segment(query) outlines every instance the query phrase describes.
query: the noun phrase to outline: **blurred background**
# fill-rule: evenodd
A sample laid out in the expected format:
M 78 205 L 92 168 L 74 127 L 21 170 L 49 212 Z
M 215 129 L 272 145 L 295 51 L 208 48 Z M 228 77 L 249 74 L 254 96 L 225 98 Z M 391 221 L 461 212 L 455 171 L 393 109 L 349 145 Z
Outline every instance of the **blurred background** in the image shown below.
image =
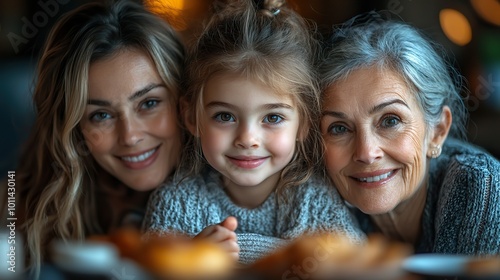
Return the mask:
M 339 24 L 357 14 L 372 10 L 384 10 L 419 28 L 434 40 L 444 46 L 453 64 L 468 81 L 468 91 L 462 94 L 470 113 L 468 129 L 470 141 L 484 148 L 500 159 L 500 97 L 500 0 L 295 0 L 288 0 L 289 4 L 306 18 L 317 23 L 319 30 L 327 32 L 331 29 L 332 25 Z M 4 177 L 8 170 L 15 170 L 20 149 L 30 132 L 34 117 L 34 111 L 31 101 L 31 94 L 35 77 L 34 73 L 39 52 L 51 27 L 60 16 L 72 9 L 90 1 L 86 0 L 0 0 L 0 127 L 1 131 L 0 150 L 0 178 Z M 146 0 L 138 1 L 169 22 L 178 30 L 187 44 L 191 42 L 206 15 L 211 3 L 218 0 Z

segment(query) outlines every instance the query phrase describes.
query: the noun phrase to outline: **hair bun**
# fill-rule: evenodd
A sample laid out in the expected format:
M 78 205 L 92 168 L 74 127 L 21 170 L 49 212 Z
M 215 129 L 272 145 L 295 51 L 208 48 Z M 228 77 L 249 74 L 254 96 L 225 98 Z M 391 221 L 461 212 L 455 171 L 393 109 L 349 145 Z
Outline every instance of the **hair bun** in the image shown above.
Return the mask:
M 272 17 L 276 16 L 280 13 L 282 5 L 283 6 L 286 2 L 285 0 L 257 0 L 257 8 L 260 10 L 258 11 L 270 17 Z

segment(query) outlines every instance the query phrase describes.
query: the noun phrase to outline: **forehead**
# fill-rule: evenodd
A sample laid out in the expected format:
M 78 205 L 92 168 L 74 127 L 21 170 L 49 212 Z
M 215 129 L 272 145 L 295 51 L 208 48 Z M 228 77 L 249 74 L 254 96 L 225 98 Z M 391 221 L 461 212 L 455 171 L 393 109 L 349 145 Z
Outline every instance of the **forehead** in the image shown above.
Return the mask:
M 216 96 L 224 95 L 227 97 L 235 97 L 233 98 L 265 96 L 268 99 L 272 99 L 286 101 L 293 101 L 293 95 L 280 88 L 276 88 L 274 84 L 270 84 L 256 76 L 252 75 L 228 72 L 221 72 L 223 73 L 218 73 L 212 76 L 206 81 L 203 95 L 205 95 L 204 99 L 207 100 Z
M 127 96 L 139 90 L 152 83 L 161 83 L 162 81 L 154 64 L 150 57 L 145 53 L 141 51 L 133 49 L 125 49 L 119 51 L 111 56 L 96 61 L 91 63 L 89 69 L 88 84 L 89 98 L 118 98 L 122 96 Z
M 398 98 L 408 103 L 416 103 L 416 99 L 413 93 L 413 91 L 399 74 L 389 69 L 382 69 L 375 67 L 362 68 L 355 70 L 344 78 L 339 80 L 325 89 L 323 97 L 323 105 L 332 106 L 354 103 L 361 104 L 370 103 L 389 98 Z

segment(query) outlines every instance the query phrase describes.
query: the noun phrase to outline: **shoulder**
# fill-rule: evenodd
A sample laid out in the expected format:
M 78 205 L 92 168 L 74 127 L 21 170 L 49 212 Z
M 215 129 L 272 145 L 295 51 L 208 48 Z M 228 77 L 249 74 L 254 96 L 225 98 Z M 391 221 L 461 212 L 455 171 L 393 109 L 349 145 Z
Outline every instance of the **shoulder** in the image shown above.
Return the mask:
M 162 184 L 156 189 L 155 189 L 151 195 L 151 199 L 169 197 L 175 196 L 178 197 L 193 197 L 203 196 L 209 192 L 209 186 L 212 182 L 212 178 L 213 174 L 211 170 L 204 170 L 200 173 L 195 175 L 189 175 L 184 173 L 180 173 L 173 177 L 168 178 L 166 182 Z
M 294 188 L 291 192 L 293 197 L 300 200 L 311 199 L 315 202 L 326 200 L 325 201 L 337 200 L 340 196 L 335 188 L 327 179 L 322 176 L 315 174 L 304 183 Z
M 475 146 L 465 142 L 451 139 L 444 145 L 442 155 L 436 161 L 431 164 L 430 177 L 430 187 L 440 200 L 440 204 L 447 202 L 458 206 L 459 202 L 470 205 L 473 204 L 480 204 L 492 194 L 494 195 L 500 193 L 500 162 L 485 151 Z
M 448 141 L 443 148 L 442 157 L 439 157 L 431 171 L 431 177 L 430 188 L 434 188 L 435 198 L 428 203 L 436 203 L 434 227 L 436 231 L 435 249 L 439 252 L 470 253 L 476 253 L 493 252 L 492 248 L 499 248 L 500 242 L 500 165 L 498 160 L 483 150 L 470 144 L 455 140 Z
M 350 212 L 340 195 L 332 184 L 321 176 L 316 175 L 303 184 L 294 189 L 295 193 L 293 197 L 293 201 L 289 201 L 288 205 L 287 212 L 282 214 L 282 222 L 288 222 L 288 225 L 294 225 L 286 232 L 285 236 L 299 236 L 305 232 L 314 231 L 334 232 L 346 234 L 354 240 L 358 241 L 362 240 L 364 235 L 358 225 L 354 217 Z
M 213 197 L 218 195 L 216 188 L 211 180 L 210 173 L 202 172 L 194 176 L 179 176 L 171 178 L 159 187 L 152 193 L 148 202 L 143 228 L 147 230 L 179 231 L 194 235 L 208 225 L 213 223 L 214 218 L 219 223 L 219 218 L 218 214 L 220 206 Z
M 463 212 L 466 208 L 473 212 L 483 208 L 487 205 L 496 204 L 500 204 L 500 162 L 491 155 L 480 148 L 466 142 L 451 139 L 444 145 L 442 156 L 439 157 L 431 168 L 431 174 L 430 186 L 438 196 L 436 196 L 439 207 L 441 208 L 445 207 L 454 211 Z M 465 208 L 463 209 L 454 209 L 456 208 Z
M 450 183 L 451 180 L 455 185 L 458 183 L 465 183 L 469 186 L 478 184 L 482 184 L 490 180 L 497 181 L 500 174 L 500 162 L 490 154 L 480 148 L 469 143 L 453 139 L 449 139 L 444 145 L 442 154 L 431 166 L 431 172 L 435 179 L 440 178 L 444 179 L 444 184 Z
M 346 208 L 346 205 L 335 187 L 325 178 L 319 175 L 314 175 L 309 180 L 298 186 L 290 190 L 287 197 L 291 200 L 288 204 L 296 210 L 293 211 L 337 211 L 332 209 Z

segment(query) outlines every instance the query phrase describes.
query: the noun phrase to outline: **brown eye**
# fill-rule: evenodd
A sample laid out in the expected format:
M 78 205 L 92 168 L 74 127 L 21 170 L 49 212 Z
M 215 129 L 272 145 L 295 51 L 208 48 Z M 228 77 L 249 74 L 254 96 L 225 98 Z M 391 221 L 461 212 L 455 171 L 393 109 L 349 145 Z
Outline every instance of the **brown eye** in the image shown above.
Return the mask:
M 264 118 L 264 122 L 266 123 L 270 123 L 275 124 L 280 123 L 283 119 L 284 118 L 280 116 L 275 114 L 270 114 L 272 115 L 269 115 Z
M 220 122 L 231 122 L 235 121 L 234 117 L 229 113 L 222 112 L 215 115 L 214 119 Z

